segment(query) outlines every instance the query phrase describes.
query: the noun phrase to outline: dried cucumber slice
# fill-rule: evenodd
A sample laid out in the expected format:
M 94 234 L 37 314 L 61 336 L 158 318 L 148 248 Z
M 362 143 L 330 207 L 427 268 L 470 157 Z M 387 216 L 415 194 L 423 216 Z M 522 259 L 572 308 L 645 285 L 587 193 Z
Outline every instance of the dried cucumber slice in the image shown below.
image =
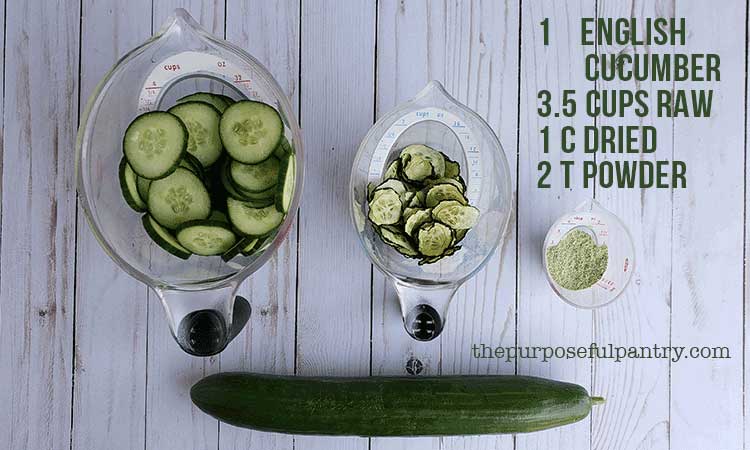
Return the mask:
M 406 256 L 413 257 L 419 256 L 419 252 L 414 247 L 406 235 L 390 227 L 382 227 L 380 230 L 380 235 L 385 242 L 395 248 L 400 253 Z
M 404 231 L 406 234 L 412 237 L 415 237 L 415 232 L 424 224 L 432 220 L 432 213 L 431 209 L 424 209 L 422 210 L 417 210 L 412 214 L 405 220 Z
M 445 162 L 445 168 L 444 177 L 453 179 L 457 179 L 460 175 L 460 165 L 456 162 L 450 159 L 445 153 L 441 152 L 441 154 L 444 158 Z
M 395 159 L 397 160 L 392 161 L 386 170 L 383 176 L 383 180 L 397 179 L 401 170 L 400 159 Z
M 435 263 L 444 258 L 452 255 L 462 247 L 458 246 L 455 246 L 447 249 L 442 255 L 431 257 L 426 257 L 421 259 L 418 263 L 418 265 L 431 264 Z
M 427 146 L 419 144 L 410 145 L 403 149 L 400 155 L 402 174 L 409 180 L 415 182 L 420 182 L 428 178 L 440 178 L 444 177 L 445 169 L 445 159 L 441 153 Z
M 397 223 L 400 220 L 402 212 L 402 203 L 399 195 L 392 187 L 375 191 L 372 199 L 369 204 L 368 218 L 376 225 L 388 225 Z
M 425 184 L 432 186 L 442 184 L 450 184 L 456 187 L 461 193 L 465 193 L 465 186 L 462 182 L 457 179 L 444 177 L 439 179 L 434 180 L 430 180 Z
M 394 179 L 390 179 L 383 182 L 374 189 L 373 194 L 379 190 L 386 189 L 392 189 L 400 195 L 406 193 L 407 189 L 404 183 L 398 180 Z
M 437 222 L 430 222 L 422 225 L 417 232 L 417 237 L 418 249 L 421 254 L 428 257 L 441 256 L 452 244 L 454 238 L 453 231 L 447 226 Z
M 412 207 L 408 207 L 404 209 L 402 216 L 402 220 L 404 223 L 415 213 L 421 210 L 423 208 Z
M 235 235 L 228 224 L 222 221 L 204 220 L 195 220 L 183 224 L 178 227 L 175 235 L 179 243 L 185 248 L 197 255 L 206 256 L 221 255 L 234 245 L 237 239 Z
M 453 200 L 457 201 L 463 205 L 467 205 L 468 201 L 457 187 L 451 184 L 439 184 L 431 187 L 426 191 L 425 206 L 431 209 L 440 203 L 447 200 Z
M 455 230 L 469 229 L 476 225 L 479 214 L 479 210 L 472 206 L 466 206 L 455 200 L 447 200 L 440 203 L 433 208 L 432 215 L 434 219 L 446 225 Z
M 409 204 L 410 207 L 414 207 L 421 208 L 425 207 L 425 204 L 426 196 L 424 191 L 417 191 Z

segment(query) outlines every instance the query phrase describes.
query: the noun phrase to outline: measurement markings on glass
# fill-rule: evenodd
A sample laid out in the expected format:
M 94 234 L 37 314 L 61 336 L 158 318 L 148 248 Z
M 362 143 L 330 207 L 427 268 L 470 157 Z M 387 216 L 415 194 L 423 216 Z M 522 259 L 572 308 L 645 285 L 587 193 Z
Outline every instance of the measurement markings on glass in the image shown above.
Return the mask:
M 460 118 L 451 112 L 436 108 L 425 108 L 417 110 L 410 111 L 397 120 L 388 128 L 379 142 L 373 155 L 369 169 L 369 180 L 379 180 L 385 169 L 385 164 L 389 153 L 400 136 L 407 128 L 420 122 L 429 120 L 438 122 L 448 127 L 455 133 L 463 147 L 468 164 L 467 170 L 468 174 L 466 195 L 470 203 L 477 203 L 481 188 L 482 169 L 481 154 L 478 144 L 470 130 Z
M 162 61 L 149 75 L 145 81 L 139 98 L 138 107 L 139 113 L 147 112 L 155 109 L 161 96 L 161 90 L 187 75 L 203 75 L 220 79 L 227 83 L 234 86 L 250 99 L 256 99 L 260 100 L 264 97 L 263 92 L 257 92 L 262 88 L 252 81 L 257 79 L 250 67 L 233 63 L 220 56 L 194 51 L 186 51 L 170 57 Z

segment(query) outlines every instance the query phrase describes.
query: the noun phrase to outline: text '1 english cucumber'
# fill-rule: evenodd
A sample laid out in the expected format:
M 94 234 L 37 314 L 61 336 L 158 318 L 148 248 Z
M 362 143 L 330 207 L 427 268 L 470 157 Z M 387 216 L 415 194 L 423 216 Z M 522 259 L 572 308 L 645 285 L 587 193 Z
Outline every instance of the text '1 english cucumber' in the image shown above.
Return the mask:
M 419 259 L 419 264 L 430 264 L 453 254 L 461 248 L 458 244 L 478 220 L 480 210 L 470 205 L 465 194 L 466 186 L 460 174 L 460 166 L 443 153 L 424 145 L 415 144 L 405 147 L 397 158 L 390 163 L 380 184 L 368 186 L 368 218 L 377 233 L 384 242 L 406 257 Z
M 146 212 L 142 221 L 147 234 L 166 252 L 185 260 L 193 254 L 204 256 L 220 255 L 227 261 L 240 254 L 248 256 L 265 250 L 271 242 L 289 209 L 295 187 L 295 150 L 285 136 L 281 118 L 274 108 L 264 103 L 246 100 L 236 102 L 229 97 L 206 92 L 198 92 L 182 98 L 170 110 L 149 112 L 136 117 L 127 128 L 123 141 L 124 156 L 118 168 L 121 190 L 126 203 L 136 212 Z

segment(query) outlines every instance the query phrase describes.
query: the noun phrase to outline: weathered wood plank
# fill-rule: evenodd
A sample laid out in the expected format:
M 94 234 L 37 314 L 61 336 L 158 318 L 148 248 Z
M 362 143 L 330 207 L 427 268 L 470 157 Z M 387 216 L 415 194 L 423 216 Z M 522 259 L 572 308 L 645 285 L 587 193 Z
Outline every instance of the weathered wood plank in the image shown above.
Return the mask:
M 719 53 L 721 57 L 721 81 L 711 86 L 697 82 L 675 82 L 675 89 L 714 89 L 711 118 L 676 118 L 674 126 L 674 158 L 686 162 L 688 169 L 688 188 L 674 191 L 672 255 L 672 344 L 683 346 L 727 346 L 731 353 L 732 359 L 687 359 L 671 365 L 671 417 L 670 426 L 671 448 L 707 448 L 738 449 L 743 447 L 742 363 L 740 354 L 742 350 L 743 278 L 743 199 L 744 167 L 743 131 L 746 110 L 743 95 L 745 84 L 745 6 L 731 3 L 677 2 L 675 15 L 686 19 L 688 30 L 688 46 L 678 51 Z
M 78 109 L 79 1 L 52 2 L 32 0 L 27 2 L 7 2 L 5 13 L 5 51 L 3 117 L 2 188 L 0 268 L 0 341 L 3 347 L 0 356 L 0 401 L 3 405 L 0 415 L 0 449 L 67 449 L 70 444 L 73 339 L 74 265 L 76 216 L 74 178 L 74 140 Z
M 266 265 L 242 284 L 238 292 L 249 301 L 253 309 L 247 328 L 220 356 L 221 370 L 244 370 L 283 374 L 294 373 L 297 251 L 297 228 L 295 223 L 289 236 Z M 271 2 L 257 0 L 249 1 L 230 0 L 227 4 L 226 39 L 241 47 L 257 58 L 268 68 L 297 108 L 299 92 L 299 0 L 282 0 Z M 221 423 L 219 434 L 220 449 L 292 449 L 292 436 L 244 430 Z
M 445 86 L 456 98 L 480 114 L 494 130 L 503 145 L 513 179 L 511 183 L 515 194 L 517 183 L 515 178 L 516 166 L 518 121 L 518 83 L 519 23 L 520 17 L 519 2 L 510 1 L 502 2 L 483 2 L 447 3 L 447 16 L 446 39 L 443 45 L 445 56 Z M 482 270 L 464 284 L 455 296 L 447 321 L 441 344 L 441 365 L 443 374 L 482 374 L 515 373 L 515 363 L 494 359 L 477 359 L 472 354 L 472 344 L 513 346 L 516 339 L 516 222 L 514 213 L 506 231 L 506 240 Z M 511 449 L 515 447 L 512 436 L 444 437 L 441 449 Z
M 326 0 L 307 0 L 302 3 L 302 49 L 301 119 L 307 145 L 306 178 L 300 216 L 300 236 L 296 361 L 297 374 L 306 375 L 366 375 L 370 372 L 371 267 L 357 239 L 349 219 L 348 190 L 349 174 L 358 144 L 373 122 L 375 34 L 375 2 L 365 0 L 345 2 Z M 354 449 L 367 447 L 368 440 L 360 438 L 342 439 L 299 437 L 294 441 L 297 449 L 326 448 Z
M 104 252 L 94 237 L 80 210 L 77 249 L 75 380 L 72 448 L 79 449 L 105 448 L 126 450 L 143 447 L 145 435 L 146 336 L 148 291 L 146 286 L 132 278 L 114 263 Z M 151 35 L 151 0 L 139 0 L 125 3 L 87 0 L 83 4 L 81 24 L 81 110 L 100 79 L 123 54 L 144 41 Z M 113 166 L 112 177 L 117 175 Z
M 376 100 L 376 114 L 378 118 L 403 102 L 413 97 L 433 78 L 442 79 L 444 71 L 442 52 L 435 54 L 435 49 L 441 49 L 445 42 L 444 19 L 444 5 L 433 2 L 431 7 L 428 1 L 401 2 L 397 1 L 379 1 L 378 6 Z M 372 294 L 373 298 L 372 334 L 372 375 L 408 375 L 406 365 L 412 359 L 422 365 L 422 370 L 419 375 L 438 375 L 440 371 L 440 340 L 424 343 L 413 340 L 404 329 L 402 315 L 397 296 L 390 279 L 373 266 Z M 371 449 L 435 449 L 440 447 L 440 439 L 436 437 L 420 438 L 373 438 L 371 444 Z
M 559 105 L 563 89 L 575 89 L 579 94 L 594 88 L 594 84 L 585 80 L 582 63 L 585 54 L 589 51 L 580 45 L 580 17 L 594 17 L 596 2 L 589 0 L 564 2 L 523 2 L 522 7 L 520 123 L 519 128 L 518 233 L 519 244 L 518 283 L 517 344 L 521 346 L 549 346 L 590 345 L 592 337 L 592 316 L 590 312 L 573 308 L 559 299 L 548 285 L 542 264 L 542 244 L 548 229 L 557 218 L 594 194 L 591 189 L 583 189 L 579 183 L 568 189 L 563 188 L 560 160 L 575 160 L 579 163 L 588 157 L 580 152 L 564 155 L 560 150 L 559 129 L 566 124 L 580 127 L 594 122 L 581 113 L 575 118 L 538 117 L 538 90 L 546 89 L 551 92 L 553 109 Z M 589 448 L 590 420 L 586 419 L 576 424 L 543 432 L 517 436 L 517 449 L 566 448 Z M 518 373 L 534 375 L 577 383 L 589 388 L 591 383 L 591 361 L 554 359 L 548 362 L 532 359 L 517 361 Z M 539 189 L 537 183 L 540 173 L 537 169 L 538 161 L 551 160 L 552 170 L 548 179 L 552 187 L 548 189 Z M 550 46 L 543 46 L 541 20 L 550 18 Z M 550 128 L 550 154 L 544 154 L 541 130 L 547 124 Z
M 666 189 L 597 189 L 596 197 L 604 206 L 620 217 L 629 229 L 634 239 L 636 271 L 627 290 L 613 304 L 594 311 L 594 341 L 603 344 L 612 343 L 619 346 L 669 346 L 670 286 L 665 281 L 671 276 L 671 191 Z M 608 359 L 593 360 L 593 388 L 597 395 L 605 396 L 607 403 L 602 407 L 595 408 L 592 418 L 592 449 L 667 449 L 669 445 L 669 361 L 665 359 L 631 359 L 618 362 Z M 639 119 L 630 108 L 624 118 L 597 118 L 597 124 L 603 126 L 640 125 L 657 127 L 659 149 L 655 154 L 633 155 L 596 154 L 597 161 L 652 160 L 672 158 L 672 118 L 657 118 L 655 113 Z M 644 2 L 639 0 L 624 2 L 599 0 L 597 17 L 635 17 L 640 21 L 648 17 L 674 17 L 674 1 Z M 596 85 L 599 91 L 622 89 L 649 91 L 650 107 L 655 107 L 657 89 L 671 89 L 672 82 L 635 82 L 601 81 Z M 636 53 L 673 53 L 672 46 L 624 47 L 601 44 L 598 49 L 600 54 Z
M 216 448 L 218 444 L 218 422 L 203 413 L 192 405 L 189 396 L 189 388 L 197 380 L 218 370 L 218 357 L 198 358 L 185 354 L 174 341 L 170 333 L 164 310 L 158 298 L 151 292 L 149 296 L 148 325 L 146 406 L 146 449 L 197 449 Z M 154 0 L 153 9 L 153 21 L 154 31 L 158 30 L 176 7 L 185 8 L 205 29 L 220 37 L 224 37 L 224 2 L 220 0 L 203 2 L 195 0 L 184 1 L 178 0 Z

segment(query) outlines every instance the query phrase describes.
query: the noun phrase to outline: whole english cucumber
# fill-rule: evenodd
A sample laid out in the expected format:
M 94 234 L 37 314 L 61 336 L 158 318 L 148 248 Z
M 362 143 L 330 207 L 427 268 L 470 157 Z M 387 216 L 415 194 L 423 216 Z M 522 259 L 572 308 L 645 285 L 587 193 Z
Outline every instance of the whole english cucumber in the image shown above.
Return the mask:
M 347 378 L 278 376 L 247 373 L 222 373 L 205 377 L 191 388 L 191 400 L 207 414 L 232 425 L 260 430 L 285 433 L 319 435 L 396 436 L 422 436 L 521 433 L 542 430 L 575 422 L 587 417 L 593 404 L 604 402 L 602 398 L 589 396 L 585 388 L 578 385 L 528 376 L 461 376 L 400 378 L 388 377 Z

